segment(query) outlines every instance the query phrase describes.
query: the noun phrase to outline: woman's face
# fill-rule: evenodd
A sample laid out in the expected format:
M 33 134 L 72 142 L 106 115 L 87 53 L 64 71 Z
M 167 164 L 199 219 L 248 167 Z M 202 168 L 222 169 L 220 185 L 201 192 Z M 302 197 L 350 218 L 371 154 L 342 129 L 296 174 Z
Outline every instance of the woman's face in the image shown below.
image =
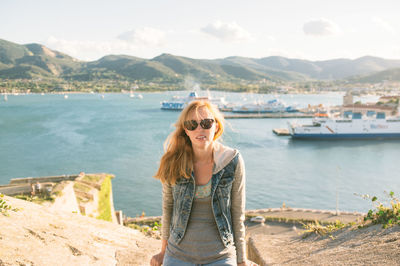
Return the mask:
M 215 121 L 214 117 L 207 107 L 202 107 L 198 108 L 197 112 L 193 111 L 189 114 L 186 120 L 187 121 L 193 120 L 197 122 L 197 128 L 193 130 L 189 130 L 185 128 L 185 132 L 190 139 L 193 147 L 202 148 L 206 147 L 212 143 L 214 138 L 215 133 L 218 129 L 218 125 Z M 214 121 L 210 129 L 204 129 L 200 124 L 200 122 L 205 119 L 213 119 Z

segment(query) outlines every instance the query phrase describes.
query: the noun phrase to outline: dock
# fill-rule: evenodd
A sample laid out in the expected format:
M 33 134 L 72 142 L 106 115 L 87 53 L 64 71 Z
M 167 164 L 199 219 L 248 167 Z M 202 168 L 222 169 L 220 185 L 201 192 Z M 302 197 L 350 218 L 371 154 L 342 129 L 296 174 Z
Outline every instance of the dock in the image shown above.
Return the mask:
M 225 114 L 224 117 L 226 119 L 249 119 L 268 118 L 312 118 L 314 114 L 296 113 L 250 113 L 248 114 Z
M 276 134 L 278 136 L 289 136 L 290 134 L 288 129 L 279 129 L 277 128 L 272 130 L 274 134 Z

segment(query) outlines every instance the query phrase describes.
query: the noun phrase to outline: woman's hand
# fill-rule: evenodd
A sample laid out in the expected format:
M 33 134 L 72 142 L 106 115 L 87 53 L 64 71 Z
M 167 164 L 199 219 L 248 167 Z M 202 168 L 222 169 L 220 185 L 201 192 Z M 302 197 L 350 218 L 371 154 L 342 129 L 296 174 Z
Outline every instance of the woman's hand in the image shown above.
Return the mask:
M 241 266 L 257 266 L 259 265 L 249 260 L 245 260 L 245 261 L 236 265 Z
M 158 266 L 162 265 L 165 253 L 166 252 L 161 252 L 153 256 L 150 262 L 150 265 L 153 266 Z
M 168 244 L 167 239 L 162 239 L 161 242 L 162 243 L 161 252 L 153 256 L 150 262 L 150 266 L 158 266 L 162 265 L 164 257 L 166 250 Z

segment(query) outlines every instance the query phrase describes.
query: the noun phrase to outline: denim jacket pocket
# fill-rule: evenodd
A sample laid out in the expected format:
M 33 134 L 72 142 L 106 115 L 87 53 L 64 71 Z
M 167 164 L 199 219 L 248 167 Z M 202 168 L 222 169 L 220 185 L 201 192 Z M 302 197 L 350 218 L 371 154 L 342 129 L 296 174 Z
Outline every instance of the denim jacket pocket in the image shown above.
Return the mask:
M 234 179 L 233 175 L 229 176 L 223 176 L 218 184 L 218 187 L 228 187 L 232 186 L 233 181 Z

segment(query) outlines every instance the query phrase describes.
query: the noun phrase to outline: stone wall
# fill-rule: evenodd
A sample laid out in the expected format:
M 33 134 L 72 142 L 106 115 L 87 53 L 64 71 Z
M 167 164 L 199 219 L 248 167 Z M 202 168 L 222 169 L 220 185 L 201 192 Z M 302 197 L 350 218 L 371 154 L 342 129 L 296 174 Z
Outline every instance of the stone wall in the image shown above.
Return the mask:
M 17 178 L 15 178 L 11 179 L 9 184 L 11 185 L 24 184 L 29 183 L 27 184 L 32 184 L 37 182 L 41 183 L 48 182 L 54 182 L 69 181 L 73 181 L 80 175 L 59 175 L 61 176 L 57 176 L 37 177 Z
M 32 189 L 30 184 L 23 184 L 21 185 L 11 185 L 13 186 L 8 185 L 4 186 L 0 186 L 0 193 L 6 195 L 11 196 L 23 194 L 31 194 L 29 193 L 33 190 Z
M 53 183 L 58 183 L 64 181 L 73 181 L 80 175 L 63 175 L 59 176 L 36 177 L 18 178 L 14 178 L 10 180 L 9 184 L 0 186 L 0 193 L 10 196 L 25 194 L 31 194 L 32 190 L 32 184 L 40 183 L 44 187 Z

